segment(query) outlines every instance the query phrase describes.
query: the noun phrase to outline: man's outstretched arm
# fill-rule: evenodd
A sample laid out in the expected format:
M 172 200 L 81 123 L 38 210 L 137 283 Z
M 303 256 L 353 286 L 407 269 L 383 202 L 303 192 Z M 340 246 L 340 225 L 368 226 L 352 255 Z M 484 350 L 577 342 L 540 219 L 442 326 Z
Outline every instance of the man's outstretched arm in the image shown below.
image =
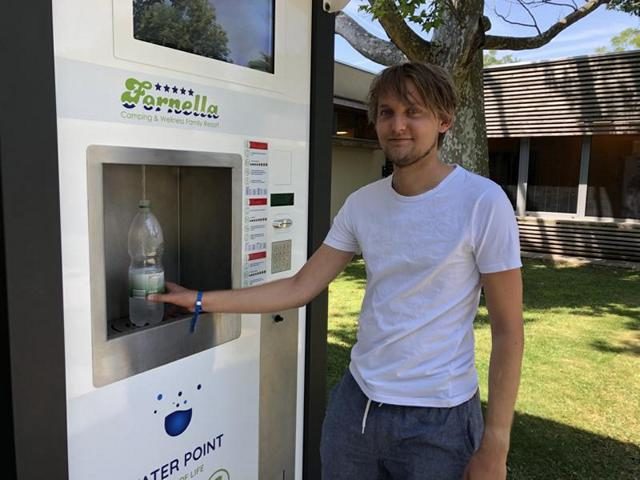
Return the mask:
M 481 279 L 490 320 L 492 344 L 489 369 L 488 403 L 485 419 L 485 430 L 479 450 L 473 456 L 465 474 L 465 480 L 506 479 L 506 461 L 509 448 L 511 427 L 517 394 L 519 385 L 524 344 L 524 333 L 522 311 L 522 281 L 520 268 L 506 271 L 481 275 Z
M 266 313 L 305 305 L 326 288 L 331 281 L 341 272 L 353 257 L 354 253 L 341 251 L 323 244 L 294 276 L 253 287 L 231 290 L 208 291 L 203 294 L 202 303 L 202 310 L 213 312 L 236 313 Z M 195 304 L 197 292 L 171 283 L 167 283 L 168 292 L 163 294 L 155 294 L 148 297 L 150 301 L 169 303 L 193 310 Z

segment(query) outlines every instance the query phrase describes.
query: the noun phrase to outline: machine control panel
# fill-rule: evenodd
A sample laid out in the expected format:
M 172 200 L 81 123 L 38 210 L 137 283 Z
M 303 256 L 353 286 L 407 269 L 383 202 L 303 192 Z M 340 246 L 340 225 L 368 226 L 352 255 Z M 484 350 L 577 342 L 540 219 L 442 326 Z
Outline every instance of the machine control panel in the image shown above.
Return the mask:
M 270 273 L 275 274 L 291 270 L 292 266 L 292 239 L 294 222 L 291 213 L 287 207 L 291 207 L 295 204 L 294 197 L 294 193 L 290 192 L 272 193 L 270 196 L 270 206 L 273 210 L 274 215 L 271 222 L 272 230 L 271 257 L 271 268 Z
M 291 269 L 292 249 L 292 239 L 277 241 L 272 242 L 271 257 L 271 273 L 273 274 L 289 270 Z

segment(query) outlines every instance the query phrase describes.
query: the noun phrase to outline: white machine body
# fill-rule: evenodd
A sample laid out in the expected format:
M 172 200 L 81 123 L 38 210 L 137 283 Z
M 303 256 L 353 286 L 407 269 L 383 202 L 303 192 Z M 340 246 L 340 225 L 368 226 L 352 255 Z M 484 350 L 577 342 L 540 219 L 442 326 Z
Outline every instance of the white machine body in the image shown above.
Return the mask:
M 248 36 L 255 22 L 271 22 L 271 73 L 137 39 L 133 13 L 136 0 L 67 0 L 53 3 L 58 138 L 66 364 L 69 472 L 71 480 L 144 480 L 301 478 L 304 353 L 304 309 L 248 315 L 207 314 L 200 318 L 193 334 L 189 330 L 191 315 L 177 315 L 155 327 L 139 328 L 128 325 L 122 305 L 126 303 L 126 228 L 141 196 L 147 196 L 165 231 L 165 277 L 198 288 L 238 288 L 292 275 L 307 259 L 311 1 L 303 0 L 265 0 L 259 13 L 247 8 L 248 2 L 192 1 L 218 8 L 216 20 L 223 28 L 229 4 L 237 7 L 236 17 Z M 226 33 L 231 57 L 243 38 L 237 26 Z M 161 0 L 156 5 L 172 6 L 173 2 Z

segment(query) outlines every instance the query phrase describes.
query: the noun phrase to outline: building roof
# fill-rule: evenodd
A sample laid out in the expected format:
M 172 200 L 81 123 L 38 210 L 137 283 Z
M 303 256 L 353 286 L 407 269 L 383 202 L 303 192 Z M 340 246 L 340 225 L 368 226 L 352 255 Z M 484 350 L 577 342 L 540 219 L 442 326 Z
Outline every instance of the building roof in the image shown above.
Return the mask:
M 492 66 L 484 69 L 484 94 L 487 135 L 491 137 L 527 137 L 531 136 L 640 133 L 640 49 L 635 51 L 588 55 L 551 60 Z M 366 96 L 374 74 L 340 62 L 335 62 L 334 77 L 334 103 L 348 107 L 366 109 Z
M 369 86 L 375 75 L 371 73 L 343 63 L 335 61 L 334 66 L 334 97 L 338 100 L 333 102 L 344 105 L 347 101 L 351 107 L 359 108 L 366 108 L 367 97 Z
M 487 135 L 491 137 L 508 137 L 599 134 L 640 133 L 640 50 L 625 52 L 583 56 L 555 60 L 504 65 L 488 67 L 484 71 L 484 94 Z

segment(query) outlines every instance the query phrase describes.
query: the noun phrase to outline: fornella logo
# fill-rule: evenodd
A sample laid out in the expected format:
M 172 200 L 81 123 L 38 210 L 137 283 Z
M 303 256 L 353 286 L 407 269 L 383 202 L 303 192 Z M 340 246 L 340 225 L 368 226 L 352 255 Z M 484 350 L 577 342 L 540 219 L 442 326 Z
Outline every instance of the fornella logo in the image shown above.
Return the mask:
M 146 112 L 163 112 L 183 116 L 201 117 L 205 119 L 216 119 L 220 117 L 218 105 L 209 103 L 207 95 L 200 95 L 191 88 L 165 83 L 153 83 L 147 80 L 139 80 L 130 76 L 124 83 L 125 89 L 120 98 L 123 106 L 128 109 L 133 109 L 141 105 Z
M 162 393 L 158 393 L 156 397 L 158 404 L 154 410 L 154 414 L 164 414 L 164 428 L 167 435 L 174 437 L 181 435 L 188 427 L 191 421 L 193 412 L 189 402 L 189 394 L 179 390 L 171 397 L 166 396 Z M 198 393 L 202 390 L 202 385 L 198 384 L 195 388 L 195 392 L 190 392 L 190 395 Z

